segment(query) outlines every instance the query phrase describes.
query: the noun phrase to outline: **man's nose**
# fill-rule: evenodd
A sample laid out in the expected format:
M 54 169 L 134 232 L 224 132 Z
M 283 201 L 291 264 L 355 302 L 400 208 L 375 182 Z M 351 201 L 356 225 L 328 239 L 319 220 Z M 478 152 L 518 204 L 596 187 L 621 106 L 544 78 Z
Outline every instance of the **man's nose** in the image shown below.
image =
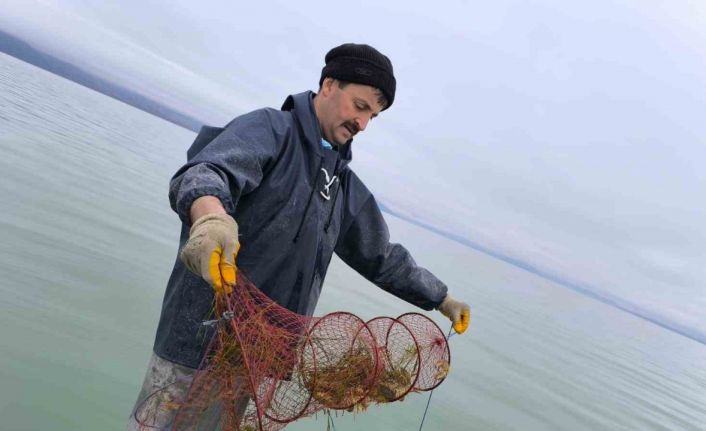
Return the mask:
M 359 131 L 364 131 L 367 126 L 369 119 L 365 117 L 359 118 L 361 117 L 357 118 L 356 118 L 355 122 L 357 127 Z

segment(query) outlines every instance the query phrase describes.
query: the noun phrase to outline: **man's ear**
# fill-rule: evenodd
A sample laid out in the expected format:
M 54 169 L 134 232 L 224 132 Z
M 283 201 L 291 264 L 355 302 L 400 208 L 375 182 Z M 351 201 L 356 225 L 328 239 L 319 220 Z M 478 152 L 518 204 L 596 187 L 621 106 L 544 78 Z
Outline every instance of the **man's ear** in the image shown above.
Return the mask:
M 335 79 L 330 77 L 326 77 L 322 83 L 321 89 L 321 93 L 327 96 L 331 93 L 336 82 L 336 80 Z

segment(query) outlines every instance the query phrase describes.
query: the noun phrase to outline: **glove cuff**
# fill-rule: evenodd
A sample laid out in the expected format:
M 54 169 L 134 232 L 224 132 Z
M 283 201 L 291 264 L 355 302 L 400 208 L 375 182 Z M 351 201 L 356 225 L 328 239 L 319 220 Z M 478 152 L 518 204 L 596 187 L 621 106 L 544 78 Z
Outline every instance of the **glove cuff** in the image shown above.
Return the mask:
M 439 304 L 436 308 L 436 310 L 441 311 L 450 304 L 451 300 L 452 302 L 453 300 L 450 295 L 447 294 Z
M 200 217 L 193 223 L 190 229 L 190 235 L 200 226 L 209 222 L 214 221 L 220 222 L 224 223 L 235 230 L 239 229 L 237 223 L 229 214 L 223 213 L 211 213 Z

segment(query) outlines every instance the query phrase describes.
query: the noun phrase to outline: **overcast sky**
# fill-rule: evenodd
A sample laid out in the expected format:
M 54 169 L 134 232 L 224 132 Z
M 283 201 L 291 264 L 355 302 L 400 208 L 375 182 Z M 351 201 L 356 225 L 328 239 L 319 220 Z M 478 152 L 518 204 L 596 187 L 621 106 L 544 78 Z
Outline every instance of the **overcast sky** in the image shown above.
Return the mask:
M 395 104 L 370 125 L 354 144 L 354 167 L 381 201 L 390 208 L 573 283 L 619 298 L 672 325 L 693 328 L 706 339 L 706 111 L 706 2 L 641 0 L 627 1 L 534 1 L 350 2 L 118 1 L 110 2 L 5 0 L 0 13 L 0 27 L 42 48 L 218 126 L 235 115 L 264 106 L 278 107 L 287 95 L 316 87 L 326 50 L 346 41 L 370 43 L 392 59 L 398 83 Z

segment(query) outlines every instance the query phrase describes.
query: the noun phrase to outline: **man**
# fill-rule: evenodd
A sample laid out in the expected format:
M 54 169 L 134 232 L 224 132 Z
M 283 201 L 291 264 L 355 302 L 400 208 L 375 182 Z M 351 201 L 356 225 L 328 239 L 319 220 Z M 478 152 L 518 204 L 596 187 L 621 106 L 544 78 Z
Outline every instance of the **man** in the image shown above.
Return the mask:
M 404 246 L 390 243 L 388 229 L 374 197 L 349 167 L 352 139 L 394 101 L 396 84 L 391 61 L 369 45 L 345 44 L 331 50 L 326 56 L 317 93 L 307 92 L 288 97 L 281 110 L 261 109 L 238 117 L 223 129 L 204 128 L 189 152 L 189 160 L 174 176 L 170 185 L 170 203 L 183 222 L 180 243 L 181 251 L 167 286 L 152 359 L 136 408 L 154 391 L 175 381 L 163 395 L 166 400 L 180 400 L 203 356 L 212 331 L 204 329 L 202 322 L 210 317 L 214 292 L 227 291 L 234 282 L 237 265 L 255 285 L 277 303 L 299 314 L 312 315 L 333 253 L 377 286 L 410 303 L 427 310 L 438 309 L 453 322 L 456 331 L 462 333 L 468 326 L 469 306 L 448 296 L 446 286 L 427 270 L 417 266 Z M 165 415 L 160 420 L 168 424 L 171 418 Z

